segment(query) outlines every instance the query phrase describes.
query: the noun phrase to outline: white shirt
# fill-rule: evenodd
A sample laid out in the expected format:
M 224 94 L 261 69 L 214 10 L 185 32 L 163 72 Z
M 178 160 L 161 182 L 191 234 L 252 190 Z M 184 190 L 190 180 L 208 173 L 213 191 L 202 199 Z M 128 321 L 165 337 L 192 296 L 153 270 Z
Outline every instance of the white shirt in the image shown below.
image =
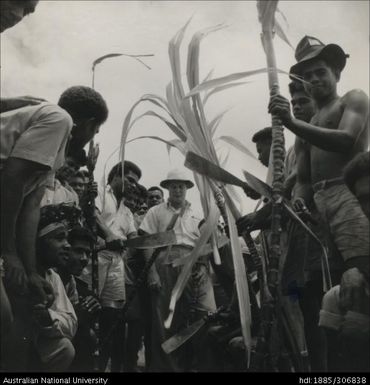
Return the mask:
M 58 106 L 48 103 L 42 103 L 35 106 L 29 106 L 1 113 L 0 138 L 0 170 L 2 169 L 5 162 L 9 157 L 15 157 L 35 162 L 46 166 L 50 169 L 55 171 L 63 165 L 65 149 L 73 123 L 72 119 L 68 113 Z
M 53 304 L 47 309 L 53 322 L 51 326 L 39 328 L 40 334 L 53 338 L 65 337 L 72 340 L 76 333 L 78 324 L 76 315 L 73 307 L 67 295 L 62 281 L 59 275 L 53 269 L 48 269 L 45 276 L 46 280 L 52 286 L 55 298 Z
M 79 199 L 77 193 L 71 189 L 71 190 L 61 184 L 59 180 L 54 178 L 53 186 L 47 185 L 45 191 L 44 195 L 41 201 L 40 206 L 41 207 L 48 205 L 57 205 L 62 203 L 71 204 L 79 207 Z
M 169 202 L 165 202 L 149 209 L 142 222 L 139 228 L 149 234 L 167 231 L 166 230 L 174 214 L 179 213 L 181 209 L 176 210 L 171 206 Z M 190 207 L 190 203 L 186 202 L 186 208 L 182 216 L 178 218 L 173 229 L 175 233 L 177 241 L 176 244 L 194 247 L 196 242 L 200 235 L 198 227 L 200 220 L 194 216 L 191 208 Z
M 108 185 L 104 188 L 100 188 L 98 194 L 96 201 L 96 206 L 100 212 L 103 220 L 107 227 L 116 235 L 126 240 L 129 234 L 135 232 L 136 230 L 133 216 L 131 212 L 123 203 L 122 200 L 117 208 L 117 201 L 115 197 L 112 189 L 110 185 Z

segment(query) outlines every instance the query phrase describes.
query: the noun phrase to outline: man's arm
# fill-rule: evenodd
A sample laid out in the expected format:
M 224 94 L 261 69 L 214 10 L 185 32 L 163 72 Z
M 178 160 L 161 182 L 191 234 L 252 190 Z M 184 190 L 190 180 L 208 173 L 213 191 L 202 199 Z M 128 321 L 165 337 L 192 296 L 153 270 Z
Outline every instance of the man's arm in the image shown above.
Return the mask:
M 367 95 L 362 90 L 352 90 L 343 97 L 344 109 L 340 122 L 336 130 L 313 125 L 294 118 L 291 116 L 289 101 L 280 95 L 272 98 L 269 107 L 269 112 L 278 115 L 286 127 L 299 137 L 306 140 L 311 144 L 326 151 L 339 152 L 348 152 L 355 144 L 359 136 L 366 127 L 369 112 L 368 99 Z
M 296 166 L 297 174 L 297 182 L 293 198 L 293 202 L 298 199 L 302 199 L 309 205 L 312 200 L 313 194 L 311 183 L 311 169 L 310 162 L 311 164 L 309 145 L 305 143 L 299 138 L 297 137 L 295 141 L 295 147 L 297 167 Z
M 37 177 L 44 172 L 46 175 L 47 168 L 34 162 L 16 158 L 9 158 L 3 171 L 1 185 L 1 241 L 2 253 L 7 264 L 7 268 L 6 272 L 11 285 L 15 285 L 25 291 L 27 282 L 34 296 L 36 301 L 43 303 L 51 302 L 52 294 L 52 290 L 45 280 L 39 276 L 36 270 L 36 258 L 35 251 L 36 235 L 39 218 L 40 202 L 43 195 L 44 188 L 40 188 L 36 189 L 27 195 L 27 190 L 31 188 Z

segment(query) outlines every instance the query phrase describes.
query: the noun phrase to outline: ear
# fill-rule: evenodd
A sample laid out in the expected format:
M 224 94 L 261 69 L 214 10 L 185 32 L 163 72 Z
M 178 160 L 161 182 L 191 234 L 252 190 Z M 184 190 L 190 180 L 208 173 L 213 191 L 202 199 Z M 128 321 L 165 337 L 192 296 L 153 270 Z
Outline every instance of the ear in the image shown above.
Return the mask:
M 335 72 L 335 77 L 337 82 L 339 82 L 341 77 L 341 71 L 338 69 L 336 69 Z

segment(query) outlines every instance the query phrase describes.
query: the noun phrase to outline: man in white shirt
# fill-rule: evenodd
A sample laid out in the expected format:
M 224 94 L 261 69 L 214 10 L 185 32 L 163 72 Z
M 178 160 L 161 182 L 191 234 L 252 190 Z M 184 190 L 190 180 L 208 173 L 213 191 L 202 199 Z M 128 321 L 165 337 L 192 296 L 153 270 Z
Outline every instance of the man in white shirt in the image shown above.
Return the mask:
M 152 292 L 152 338 L 150 371 L 182 371 L 189 370 L 189 362 L 194 357 L 185 357 L 184 350 L 180 348 L 174 353 L 167 355 L 163 352 L 161 345 L 165 340 L 179 331 L 190 322 L 200 318 L 208 311 L 212 311 L 216 308 L 213 290 L 209 272 L 209 266 L 207 262 L 198 262 L 177 305 L 171 328 L 167 330 L 163 325 L 168 315 L 169 304 L 172 291 L 183 266 L 176 264 L 190 253 L 200 235 L 198 227 L 199 219 L 195 218 L 191 209 L 190 204 L 186 199 L 186 191 L 194 185 L 184 170 L 171 170 L 168 175 L 167 179 L 161 182 L 160 186 L 169 190 L 169 200 L 153 207 L 149 210 L 142 223 L 140 229 L 143 233 L 152 234 L 165 231 L 171 222 L 176 218 L 173 228 L 177 239 L 177 244 L 171 247 L 170 251 L 164 250 L 158 256 L 148 275 L 148 284 Z M 147 258 L 151 257 L 149 252 Z
M 99 293 L 102 310 L 100 320 L 101 339 L 105 340 L 101 352 L 101 369 L 104 370 L 110 356 L 111 358 L 111 371 L 120 371 L 123 360 L 123 351 L 124 325 L 120 317 L 120 312 L 123 307 L 126 296 L 125 289 L 125 277 L 124 258 L 125 252 L 118 248 L 114 250 L 113 244 L 120 240 L 125 240 L 137 236 L 134 220 L 132 213 L 124 204 L 122 190 L 123 183 L 121 163 L 117 163 L 109 172 L 107 185 L 99 189 L 97 198 L 95 202 L 98 213 L 98 226 L 101 234 L 105 240 L 107 248 L 98 253 L 99 271 Z M 124 172 L 126 183 L 135 185 L 141 176 L 141 171 L 133 162 L 125 161 Z M 91 283 L 91 263 L 84 271 L 81 277 L 87 283 Z

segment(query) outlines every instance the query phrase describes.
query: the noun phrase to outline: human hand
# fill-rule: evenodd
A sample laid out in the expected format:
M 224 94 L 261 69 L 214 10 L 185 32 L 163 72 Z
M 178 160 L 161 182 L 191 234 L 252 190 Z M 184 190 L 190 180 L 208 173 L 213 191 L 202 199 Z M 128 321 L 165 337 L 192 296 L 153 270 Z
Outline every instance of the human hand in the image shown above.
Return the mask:
M 48 307 L 53 303 L 55 298 L 52 286 L 43 278 L 36 272 L 33 272 L 28 275 L 28 286 L 31 296 L 31 302 L 38 304 L 42 304 Z
M 303 198 L 298 198 L 294 200 L 293 205 L 294 210 L 298 213 L 304 212 L 308 210 L 304 200 Z
M 100 311 L 101 310 L 101 306 L 99 302 L 96 298 L 92 296 L 87 296 L 81 303 L 81 308 L 91 314 L 94 314 Z
M 16 254 L 3 254 L 5 273 L 5 280 L 8 286 L 13 290 L 22 295 L 25 295 L 27 292 L 27 276 L 22 262 Z
M 360 313 L 369 314 L 369 284 L 366 279 L 364 275 L 358 268 L 354 267 L 347 270 L 343 273 L 340 285 L 339 300 L 340 307 L 345 311 L 355 311 Z
M 93 198 L 94 200 L 98 195 L 98 186 L 97 182 L 93 181 L 93 182 L 88 184 L 88 192 L 89 196 Z
M 152 291 L 157 292 L 159 292 L 162 286 L 161 285 L 160 279 L 158 273 L 152 269 L 153 270 L 149 271 L 147 281 L 148 288 Z
M 283 124 L 288 127 L 289 125 L 292 121 L 292 116 L 291 112 L 290 103 L 286 98 L 281 95 L 275 95 L 270 98 L 270 101 L 268 107 L 268 112 L 273 115 L 275 115 L 279 118 L 280 118 Z
M 19 97 L 7 98 L 3 98 L 1 101 L 2 108 L 2 112 L 16 109 L 31 105 L 37 105 L 43 102 L 47 101 L 44 99 L 31 96 L 21 96 Z
M 256 225 L 256 214 L 254 213 L 250 213 L 240 218 L 236 221 L 236 225 L 238 230 L 238 234 L 240 235 L 246 232 L 250 232 Z
M 37 304 L 32 307 L 32 316 L 35 321 L 40 325 L 38 326 L 44 327 L 51 326 L 53 322 L 47 309 L 45 305 L 41 304 Z
M 112 236 L 108 236 L 110 237 L 107 237 L 105 243 L 106 243 L 106 247 L 108 250 L 115 251 L 123 251 L 125 250 L 124 243 L 123 239 L 116 237 Z

